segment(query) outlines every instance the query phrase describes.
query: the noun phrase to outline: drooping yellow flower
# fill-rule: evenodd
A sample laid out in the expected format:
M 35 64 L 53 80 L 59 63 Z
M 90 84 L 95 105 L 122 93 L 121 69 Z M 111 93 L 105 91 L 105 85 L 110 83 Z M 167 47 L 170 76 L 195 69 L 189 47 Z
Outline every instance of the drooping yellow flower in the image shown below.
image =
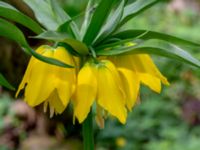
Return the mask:
M 166 84 L 164 85 L 169 85 L 169 83 L 166 78 L 162 75 L 158 69 L 149 55 L 145 54 L 134 54 L 130 55 L 114 56 L 109 58 L 116 66 L 121 75 L 122 80 L 123 78 L 123 83 L 126 90 L 125 90 L 128 96 L 127 99 L 127 106 L 129 110 L 131 110 L 135 103 L 138 95 L 140 84 L 140 83 L 144 84 L 150 88 L 152 90 L 158 93 L 160 93 L 161 89 L 161 83 Z
M 89 62 L 84 65 L 78 74 L 77 85 L 74 102 L 74 114 L 75 116 L 79 121 L 81 123 L 85 120 L 87 116 L 90 111 L 92 105 L 96 100 L 96 104 L 108 112 L 112 115 L 118 118 L 118 119 L 121 123 L 125 123 L 126 122 L 127 112 L 125 105 L 125 100 L 126 96 L 123 90 L 123 86 L 118 72 L 114 65 L 109 61 L 107 60 L 102 60 L 97 64 L 93 62 Z
M 167 80 L 160 72 L 149 55 L 145 54 L 137 54 L 132 55 L 112 56 L 108 58 L 101 58 L 99 63 L 87 62 L 79 72 L 74 102 L 74 114 L 81 124 L 85 120 L 95 100 L 97 107 L 97 118 L 100 122 L 102 124 L 101 112 L 103 108 L 112 115 L 118 118 L 121 123 L 126 123 L 127 109 L 131 111 L 133 107 L 136 103 L 139 93 L 140 85 L 141 83 L 147 85 L 151 89 L 156 92 L 160 93 L 161 89 L 161 83 L 169 85 Z
M 38 105 L 44 102 L 44 106 L 45 112 L 49 104 L 51 116 L 55 113 L 58 114 L 62 113 L 68 104 L 71 97 L 72 96 L 75 89 L 76 79 L 76 73 L 75 69 L 71 68 L 64 68 L 57 66 L 51 65 L 41 61 L 33 57 L 31 57 L 31 58 L 24 76 L 16 94 L 16 97 L 22 89 L 25 88 L 25 100 L 29 105 L 33 107 Z M 74 61 L 72 57 L 67 51 L 66 49 L 62 47 L 52 48 L 48 46 L 41 46 L 35 51 L 38 53 L 44 56 L 57 59 L 67 64 L 74 66 Z

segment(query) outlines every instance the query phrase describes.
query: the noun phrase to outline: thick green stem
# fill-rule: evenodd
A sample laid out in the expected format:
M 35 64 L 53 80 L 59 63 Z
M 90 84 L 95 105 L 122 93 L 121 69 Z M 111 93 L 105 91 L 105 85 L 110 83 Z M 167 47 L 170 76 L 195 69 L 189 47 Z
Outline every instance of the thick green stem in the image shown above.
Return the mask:
M 91 111 L 88 116 L 87 118 L 83 123 L 82 128 L 83 138 L 84 146 L 84 150 L 94 150 L 94 142 L 93 127 L 93 118 L 92 111 Z

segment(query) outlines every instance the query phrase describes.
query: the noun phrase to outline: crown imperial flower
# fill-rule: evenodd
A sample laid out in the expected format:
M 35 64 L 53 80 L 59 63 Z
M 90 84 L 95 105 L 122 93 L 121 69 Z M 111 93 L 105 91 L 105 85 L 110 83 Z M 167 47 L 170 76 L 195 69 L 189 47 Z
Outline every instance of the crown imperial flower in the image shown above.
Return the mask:
M 137 100 L 139 93 L 140 83 L 146 85 L 155 92 L 160 93 L 161 89 L 161 82 L 166 85 L 170 85 L 167 80 L 160 72 L 153 62 L 150 56 L 146 54 L 139 54 L 135 55 L 113 56 L 106 58 L 102 59 L 97 63 L 91 61 L 86 63 L 78 73 L 77 85 L 75 95 L 74 104 L 74 114 L 81 124 L 85 120 L 87 116 L 90 111 L 92 105 L 96 100 L 97 108 L 103 108 L 103 110 L 108 112 L 112 115 L 118 118 L 119 121 L 124 124 L 126 121 L 127 113 L 127 109 L 131 111 Z M 103 113 L 97 110 L 98 119 Z
M 101 60 L 97 65 L 93 62 L 87 62 L 80 71 L 78 75 L 78 81 L 76 90 L 74 114 L 78 119 L 81 124 L 86 118 L 94 101 L 96 100 L 97 105 L 98 105 L 103 108 L 107 111 L 112 115 L 118 118 L 121 123 L 125 123 L 126 121 L 127 112 L 125 106 L 125 97 L 123 89 L 121 80 L 116 68 L 113 64 L 113 63 L 107 60 Z
M 51 117 L 55 112 L 55 114 L 59 114 L 63 112 L 65 109 L 75 89 L 76 75 L 75 69 L 71 68 L 65 68 L 48 64 L 37 59 L 33 57 L 31 57 L 30 61 L 24 76 L 16 94 L 16 97 L 22 89 L 25 88 L 25 100 L 29 105 L 33 107 L 38 105 L 42 103 L 44 103 L 44 110 L 46 111 L 47 110 L 47 106 L 49 105 Z M 74 61 L 72 57 L 65 48 L 62 47 L 52 48 L 48 46 L 41 46 L 35 51 L 38 53 L 44 56 L 57 59 L 73 66 L 74 65 Z

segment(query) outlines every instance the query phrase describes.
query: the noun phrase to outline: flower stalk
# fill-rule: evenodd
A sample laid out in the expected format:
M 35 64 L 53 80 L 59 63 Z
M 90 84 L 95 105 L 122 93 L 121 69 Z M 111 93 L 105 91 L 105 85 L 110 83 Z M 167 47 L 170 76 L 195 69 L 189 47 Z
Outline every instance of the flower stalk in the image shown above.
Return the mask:
M 82 126 L 83 142 L 84 146 L 84 150 L 94 150 L 94 142 L 93 127 L 93 118 L 92 111 L 91 111 L 84 122 L 83 122 Z

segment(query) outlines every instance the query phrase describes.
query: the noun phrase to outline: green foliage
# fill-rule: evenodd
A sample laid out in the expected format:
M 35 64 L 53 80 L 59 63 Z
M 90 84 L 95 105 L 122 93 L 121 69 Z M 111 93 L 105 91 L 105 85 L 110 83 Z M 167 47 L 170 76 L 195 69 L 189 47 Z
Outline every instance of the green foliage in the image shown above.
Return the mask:
M 4 2 L 0 1 L 0 16 L 11 20 L 21 24 L 28 28 L 34 32 L 38 34 L 42 32 L 43 30 L 38 23 L 37 24 L 34 20 L 27 16 L 22 13 L 12 6 Z
M 1 94 L 0 97 L 0 119 L 1 117 L 0 122 L 1 125 L 0 126 L 2 127 L 3 123 L 3 117 L 6 116 L 4 115 L 8 113 L 9 107 L 11 103 L 11 98 L 6 94 Z M 1 129 L 0 127 L 0 132 L 2 132 L 2 128 Z
M 194 46 L 199 47 L 200 45 L 199 43 L 194 42 L 182 39 L 183 38 L 179 38 L 175 36 L 169 35 L 168 34 L 154 31 L 146 30 L 126 30 L 128 31 L 124 31 L 117 33 L 118 34 L 112 36 L 112 38 L 117 38 L 122 40 L 125 39 L 133 39 L 137 37 L 137 36 L 141 36 L 139 38 L 143 39 L 144 40 L 154 39 L 158 39 L 172 43 L 177 45 L 184 46 Z
M 86 45 L 91 45 L 98 34 L 103 26 L 108 16 L 114 2 L 116 3 L 116 1 L 114 0 L 112 1 L 102 0 L 99 4 L 95 11 L 93 16 L 92 16 L 91 20 L 84 37 L 83 40 L 84 43 L 86 43 Z
M 93 57 L 92 53 L 97 53 L 97 56 L 105 55 L 104 49 L 97 51 L 99 47 L 104 47 L 108 44 L 115 44 L 115 46 L 111 48 L 112 50 L 109 55 L 124 54 L 128 52 L 135 53 L 145 53 L 168 57 L 179 60 L 184 60 L 184 62 L 199 67 L 200 62 L 194 58 L 189 54 L 185 52 L 185 49 L 178 48 L 177 45 L 182 44 L 184 45 L 189 44 L 195 46 L 200 46 L 198 44 L 163 33 L 146 30 L 138 37 L 138 33 L 143 32 L 143 30 L 135 30 L 133 29 L 128 31 L 122 27 L 126 22 L 132 19 L 161 0 L 151 0 L 147 1 L 145 0 L 127 1 L 123 0 L 119 2 L 115 0 L 113 1 L 102 0 L 96 1 L 89 1 L 87 9 L 85 11 L 85 17 L 83 20 L 83 25 L 80 31 L 74 17 L 69 16 L 61 7 L 56 0 L 47 0 L 43 1 L 37 0 L 23 0 L 33 11 L 38 21 L 45 27 L 47 31 L 43 31 L 37 38 L 42 38 L 50 40 L 54 42 L 65 42 L 74 48 L 76 52 L 82 55 L 86 55 Z M 65 67 L 73 67 L 61 62 L 40 56 L 31 49 L 19 29 L 13 25 L 12 27 L 16 30 L 6 31 L 2 32 L 1 35 L 14 40 L 21 44 L 26 50 L 30 54 L 39 59 L 48 63 Z M 29 28 L 33 30 L 42 30 L 36 23 L 9 5 L 2 3 L 0 8 L 12 11 L 12 14 L 17 14 L 18 17 L 12 18 L 10 13 L 7 18 L 18 22 L 27 27 L 32 21 L 33 23 Z M 167 47 L 163 43 L 162 47 L 154 43 L 148 42 L 148 46 L 144 47 L 147 40 L 154 38 L 170 42 Z M 123 42 L 127 42 L 127 40 L 139 44 L 134 47 L 124 47 Z M 78 41 L 79 45 L 86 47 L 83 51 L 77 46 L 72 46 L 71 42 Z M 1 29 L 6 29 L 5 24 L 12 26 L 1 19 L 1 26 L 5 27 Z M 10 35 L 11 31 L 13 32 L 13 36 Z M 121 33 L 118 32 L 121 27 Z M 82 17 L 81 13 L 78 17 Z M 119 38 L 123 35 L 123 39 Z M 170 43 L 176 44 L 175 46 Z M 28 23 L 22 23 L 26 21 Z
M 46 27 L 47 29 L 51 30 L 55 30 L 57 29 L 59 25 L 63 24 L 65 21 L 69 19 L 65 12 L 62 10 L 56 8 L 61 8 L 54 5 L 55 4 L 54 2 L 52 6 L 52 1 L 50 0 L 40 1 L 42 0 L 24 0 L 25 3 L 34 11 L 35 15 L 40 23 Z
M 29 5 L 29 7 L 31 7 L 34 12 L 36 16 L 36 17 L 41 24 L 45 26 L 48 30 L 50 30 L 54 31 L 58 29 L 60 25 L 64 24 L 67 21 L 71 19 L 69 15 L 61 8 L 55 0 L 48 0 L 44 1 L 38 0 L 24 0 L 25 3 Z M 72 25 L 70 26 L 72 29 L 77 38 L 79 37 L 78 32 L 79 32 L 75 23 L 74 24 L 72 20 Z
M 137 0 L 127 5 L 124 10 L 124 14 L 122 18 L 121 25 L 122 25 L 137 15 L 147 9 L 155 4 L 161 0 L 147 0 L 149 1 L 143 0 Z
M 117 3 L 117 5 L 115 9 L 110 15 L 108 18 L 108 20 L 105 25 L 104 28 L 101 29 L 101 31 L 97 37 L 94 45 L 97 44 L 103 40 L 104 40 L 105 36 L 106 37 L 116 30 L 117 26 L 118 26 L 120 21 L 121 21 L 121 18 L 123 14 L 125 2 L 124 0 L 121 0 L 123 1 Z
M 2 139 L 0 146 L 0 149 L 3 150 L 11 150 L 10 145 L 7 143 L 6 142 L 12 139 L 9 138 L 11 136 L 12 138 L 12 133 L 14 129 L 15 129 L 15 136 L 18 134 L 20 134 L 19 141 L 24 140 L 24 139 L 26 136 L 26 131 L 21 130 L 21 132 L 19 133 L 16 132 L 17 130 L 14 128 L 19 128 L 22 127 L 21 124 L 22 123 L 19 117 L 16 116 L 16 112 L 12 110 L 13 104 L 13 100 L 9 95 L 5 93 L 1 93 L 0 96 L 0 135 Z M 9 134 L 9 136 L 7 135 L 5 134 Z
M 0 85 L 1 85 L 11 90 L 15 90 L 15 88 L 6 80 L 4 76 L 0 73 Z
M 153 31 L 157 31 L 165 33 L 184 38 L 189 39 L 191 40 L 189 41 L 196 41 L 196 43 L 200 43 L 198 31 L 200 22 L 198 18 L 199 18 L 199 14 L 194 10 L 187 8 L 184 11 L 178 12 L 170 10 L 165 3 L 163 4 L 161 3 L 151 9 L 147 10 L 141 14 L 135 17 L 135 19 L 130 21 L 129 24 L 125 24 L 125 28 L 132 29 L 133 25 L 135 29 L 143 30 L 144 29 Z M 158 12 L 162 12 L 163 13 L 158 13 Z
M 153 54 L 169 58 L 174 58 L 172 59 L 178 60 L 182 62 L 188 63 L 197 67 L 200 67 L 200 62 L 188 53 L 182 49 L 174 45 L 167 43 L 163 41 L 155 40 L 148 40 L 140 44 L 137 44 L 133 46 L 122 46 L 118 48 L 110 48 L 110 50 L 99 50 L 97 53 L 98 55 L 109 56 L 123 54 L 121 55 L 134 54 L 139 54 L 144 53 Z

